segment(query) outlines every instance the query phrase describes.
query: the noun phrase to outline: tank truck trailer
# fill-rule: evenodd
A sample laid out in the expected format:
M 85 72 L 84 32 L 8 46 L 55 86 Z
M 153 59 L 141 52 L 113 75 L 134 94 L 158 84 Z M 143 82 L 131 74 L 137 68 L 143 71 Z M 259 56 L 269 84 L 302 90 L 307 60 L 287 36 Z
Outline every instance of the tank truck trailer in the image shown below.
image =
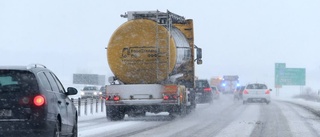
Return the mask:
M 116 29 L 110 39 L 107 49 L 107 58 L 109 66 L 114 75 L 108 79 L 111 85 L 106 85 L 106 115 L 109 120 L 119 120 L 123 119 L 126 113 L 129 117 L 144 116 L 148 112 L 154 113 L 167 112 L 171 115 L 186 115 L 196 107 L 195 99 L 195 95 L 193 91 L 195 85 L 194 81 L 195 77 L 195 60 L 198 64 L 202 64 L 202 50 L 194 45 L 194 39 L 193 20 L 185 18 L 171 12 L 149 11 L 130 11 L 120 17 L 129 19 Z M 196 48 L 197 54 L 196 58 L 194 53 Z

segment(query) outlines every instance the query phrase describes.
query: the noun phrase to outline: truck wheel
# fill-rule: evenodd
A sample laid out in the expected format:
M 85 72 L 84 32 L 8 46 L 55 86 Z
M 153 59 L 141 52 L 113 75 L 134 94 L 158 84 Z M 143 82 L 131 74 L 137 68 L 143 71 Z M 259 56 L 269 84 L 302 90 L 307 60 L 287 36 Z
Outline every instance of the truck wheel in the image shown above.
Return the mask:
M 179 115 L 181 116 L 185 116 L 187 113 L 187 109 L 186 105 L 182 105 L 181 104 L 180 109 Z
M 114 121 L 123 120 L 125 115 L 124 110 L 121 109 L 121 107 L 109 106 L 107 106 L 106 109 L 106 116 L 108 120 Z

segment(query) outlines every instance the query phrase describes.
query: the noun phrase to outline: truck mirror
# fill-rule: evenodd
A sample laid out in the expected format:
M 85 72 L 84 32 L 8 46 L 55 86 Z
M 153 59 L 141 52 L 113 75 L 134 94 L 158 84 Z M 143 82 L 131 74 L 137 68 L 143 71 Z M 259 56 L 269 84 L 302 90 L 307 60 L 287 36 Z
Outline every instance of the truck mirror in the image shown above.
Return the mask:
M 108 82 L 111 84 L 113 84 L 115 81 L 115 77 L 111 76 L 108 78 Z
M 200 59 L 198 59 L 197 62 L 198 65 L 202 64 L 202 60 Z
M 202 56 L 202 49 L 201 48 L 197 48 L 197 60 L 201 60 Z

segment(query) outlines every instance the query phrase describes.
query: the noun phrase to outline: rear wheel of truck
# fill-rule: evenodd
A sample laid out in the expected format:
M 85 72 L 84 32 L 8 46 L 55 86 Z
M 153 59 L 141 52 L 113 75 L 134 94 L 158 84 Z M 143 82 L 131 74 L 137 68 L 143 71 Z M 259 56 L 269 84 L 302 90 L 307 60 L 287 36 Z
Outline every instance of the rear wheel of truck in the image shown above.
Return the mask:
M 183 117 L 184 116 L 186 116 L 188 112 L 187 113 L 188 109 L 187 111 L 187 106 L 186 105 L 182 105 L 181 104 L 180 109 L 179 115 Z
M 113 106 L 107 106 L 106 109 L 106 116 L 108 120 L 114 121 L 123 120 L 125 115 L 123 108 L 122 110 L 121 107 Z

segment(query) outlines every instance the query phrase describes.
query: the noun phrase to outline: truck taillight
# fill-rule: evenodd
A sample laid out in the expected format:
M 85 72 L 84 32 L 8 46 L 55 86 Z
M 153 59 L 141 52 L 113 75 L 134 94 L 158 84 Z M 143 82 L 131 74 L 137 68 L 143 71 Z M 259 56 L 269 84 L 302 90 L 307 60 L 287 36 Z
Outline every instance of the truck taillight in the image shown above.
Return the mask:
M 120 100 L 120 96 L 116 95 L 113 97 L 114 102 L 115 101 L 119 101 Z
M 211 88 L 204 88 L 204 92 L 211 92 Z
M 266 94 L 270 94 L 270 90 L 266 90 L 265 93 Z
M 169 96 L 168 95 L 164 95 L 163 98 L 163 100 L 168 100 L 169 98 Z
M 244 89 L 243 94 L 248 94 L 248 92 L 249 91 L 245 90 Z
M 163 100 L 176 100 L 180 97 L 181 99 L 181 96 L 180 96 L 176 94 L 171 94 L 169 95 L 163 95 Z

